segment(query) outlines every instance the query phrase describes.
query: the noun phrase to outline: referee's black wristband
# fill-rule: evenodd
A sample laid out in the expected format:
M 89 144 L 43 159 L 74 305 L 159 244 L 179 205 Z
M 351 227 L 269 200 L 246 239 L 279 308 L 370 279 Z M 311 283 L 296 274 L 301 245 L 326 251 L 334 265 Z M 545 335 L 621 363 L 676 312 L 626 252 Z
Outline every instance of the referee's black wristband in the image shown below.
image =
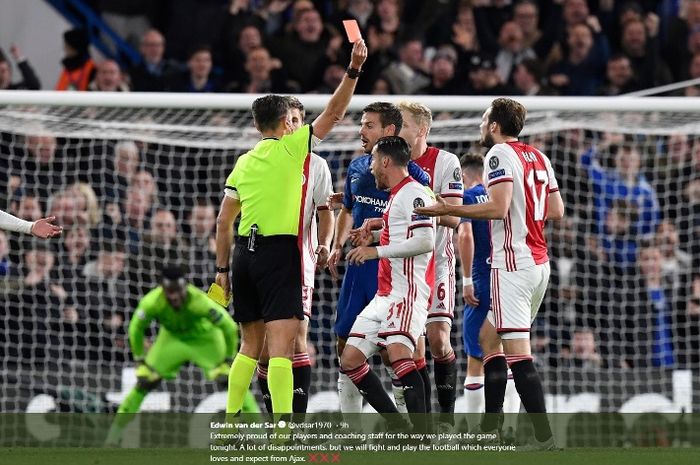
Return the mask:
M 346 70 L 346 73 L 350 79 L 357 79 L 361 73 L 362 71 L 359 69 L 348 67 Z
M 230 267 L 228 266 L 226 267 L 216 267 L 216 272 L 219 273 L 227 273 L 230 271 Z

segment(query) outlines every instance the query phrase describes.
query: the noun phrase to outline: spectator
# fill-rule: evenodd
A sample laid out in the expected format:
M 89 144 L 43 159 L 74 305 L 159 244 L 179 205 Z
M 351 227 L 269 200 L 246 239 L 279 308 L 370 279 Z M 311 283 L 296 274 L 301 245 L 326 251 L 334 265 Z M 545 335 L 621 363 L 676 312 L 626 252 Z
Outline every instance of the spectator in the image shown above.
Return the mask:
M 599 251 L 600 258 L 610 263 L 623 273 L 627 273 L 635 267 L 637 260 L 637 239 L 632 233 L 632 226 L 637 220 L 638 214 L 636 205 L 624 199 L 615 199 L 606 213 L 604 228 L 600 236 Z
M 640 249 L 639 256 L 640 268 L 645 285 L 645 289 L 649 300 L 653 307 L 652 321 L 647 322 L 647 328 L 652 328 L 652 348 L 651 352 L 652 358 L 651 362 L 652 366 L 670 367 L 674 366 L 675 362 L 673 342 L 672 323 L 672 306 L 669 300 L 662 280 L 663 274 L 662 266 L 663 258 L 660 250 L 653 245 L 647 244 Z
M 685 17 L 676 17 L 671 20 L 664 49 L 664 57 L 667 59 L 675 80 L 683 80 L 688 62 L 693 54 L 690 50 L 700 37 L 700 1 L 696 0 L 687 0 L 685 3 Z
M 564 0 L 561 12 L 561 18 L 557 23 L 560 29 L 558 36 L 558 44 L 550 53 L 549 60 L 553 61 L 557 61 L 557 57 L 569 55 L 569 36 L 574 26 L 587 25 L 592 34 L 592 42 L 591 47 L 593 51 L 593 55 L 601 57 L 604 63 L 609 55 L 609 42 L 602 29 L 601 20 L 598 16 L 592 15 L 589 8 L 586 0 Z
M 90 246 L 90 232 L 85 226 L 77 226 L 67 230 L 64 234 L 63 244 L 63 251 L 61 255 L 61 266 L 64 271 L 61 273 L 63 278 L 82 276 L 84 267 L 87 263 L 89 257 L 88 254 Z
M 320 87 L 315 90 L 314 93 L 323 94 L 332 94 L 340 83 L 345 73 L 346 69 L 342 66 L 338 64 L 330 64 L 325 70 L 323 76 L 323 82 Z
M 523 95 L 529 96 L 544 95 L 556 95 L 556 91 L 550 87 L 543 83 L 544 74 L 542 64 L 536 59 L 525 59 L 515 66 L 513 77 L 513 82 L 516 89 Z
M 440 32 L 448 34 L 446 41 L 450 41 L 457 49 L 459 53 L 459 62 L 462 63 L 473 54 L 482 50 L 481 46 L 473 9 L 470 0 L 460 0 L 457 6 L 457 10 L 450 30 L 445 32 L 445 28 L 440 28 Z
M 211 273 L 209 272 L 212 262 L 216 256 L 215 230 L 216 220 L 216 212 L 214 208 L 210 203 L 203 199 L 198 199 L 192 208 L 188 217 L 187 225 L 189 230 L 189 242 L 191 246 L 192 258 L 190 272 L 193 284 L 200 288 L 206 288 L 209 284 L 208 280 Z
M 86 31 L 81 29 L 73 29 L 65 32 L 63 36 L 64 42 L 64 57 L 62 61 L 63 69 L 54 90 L 72 90 L 85 91 L 93 78 L 95 73 L 95 66 L 93 61 L 90 56 L 88 48 L 89 44 L 89 39 Z
M 144 194 L 149 202 L 151 203 L 155 202 L 157 195 L 156 183 L 152 174 L 145 170 L 139 170 L 132 176 L 129 188 L 136 190 Z
M 681 276 L 686 274 L 691 270 L 692 264 L 692 259 L 689 253 L 681 250 L 680 245 L 679 233 L 674 223 L 668 221 L 664 221 L 659 224 L 654 241 L 654 245 L 660 252 L 662 257 L 661 268 L 665 286 L 670 286 L 675 288 L 681 285 Z
M 137 47 L 140 38 L 149 29 L 151 25 L 149 17 L 154 16 L 156 12 L 157 1 L 153 0 L 99 0 L 99 6 L 102 18 L 109 27 L 132 46 Z
M 133 91 L 160 92 L 170 90 L 170 86 L 173 82 L 177 74 L 181 72 L 180 66 L 175 61 L 164 58 L 165 46 L 165 40 L 162 34 L 156 29 L 149 29 L 141 38 L 139 48 L 143 61 L 131 68 L 129 72 Z
M 118 63 L 113 60 L 106 60 L 99 63 L 96 67 L 96 72 L 95 79 L 88 85 L 88 90 L 92 91 L 115 92 L 129 92 L 129 87 L 125 81 Z
M 574 330 L 571 344 L 570 351 L 562 351 L 563 365 L 569 367 L 586 370 L 602 368 L 604 366 L 604 362 L 597 349 L 596 339 L 593 330 L 586 328 L 580 328 Z
M 40 82 L 33 69 L 26 58 L 15 44 L 11 44 L 10 49 L 10 53 L 15 61 L 22 76 L 22 80 L 15 83 L 12 82 L 12 66 L 3 51 L 0 49 L 0 90 L 39 90 L 41 86 Z
M 174 263 L 187 255 L 188 247 L 186 242 L 182 239 L 173 213 L 163 209 L 157 209 L 152 217 L 150 230 L 144 235 L 139 254 L 132 257 L 132 279 L 138 283 L 142 290 L 150 289 L 157 284 L 158 271 L 167 263 Z
M 63 225 L 66 229 L 75 226 L 85 226 L 89 224 L 88 212 L 81 210 L 77 199 L 74 194 L 67 191 L 59 191 L 49 198 L 47 211 L 49 216 L 56 216 L 56 223 Z
M 641 21 L 636 21 L 632 20 L 623 25 L 621 41 L 621 50 L 630 60 L 635 76 L 639 79 L 640 87 L 645 88 L 659 86 L 669 83 L 673 79 L 666 64 L 660 56 L 656 37 L 649 37 L 645 24 Z
M 688 76 L 686 76 L 690 79 L 696 79 L 700 78 L 700 53 L 695 53 L 690 60 L 690 63 L 688 67 Z M 684 89 L 682 95 L 690 97 L 695 97 L 700 96 L 700 85 L 696 85 L 692 86 L 689 86 Z
M 30 128 L 18 153 L 18 157 L 12 160 L 10 170 L 10 188 L 22 187 L 27 194 L 34 195 L 41 199 L 46 199 L 53 191 L 63 188 L 69 176 L 74 175 L 69 164 L 63 162 L 63 157 L 57 157 L 57 150 L 58 146 L 56 138 L 53 134 L 42 128 Z
M 248 55 L 253 49 L 264 48 L 262 35 L 257 26 L 252 24 L 247 24 L 240 29 L 239 35 L 232 39 L 236 43 L 228 44 L 224 47 L 225 53 L 222 58 L 224 73 L 224 78 L 226 82 L 240 82 L 244 81 L 247 75 L 245 65 Z M 276 68 L 281 68 L 281 61 L 276 59 Z
M 549 15 L 553 17 L 546 21 L 548 28 L 544 32 L 539 29 L 540 12 L 537 2 L 533 0 L 521 0 L 516 3 L 513 8 L 513 20 L 521 29 L 523 36 L 523 44 L 526 49 L 532 49 L 540 60 L 546 59 L 554 43 L 555 37 L 555 33 L 552 29 L 558 19 L 552 19 L 555 15 Z
M 420 89 L 429 85 L 430 81 L 427 71 L 428 67 L 425 61 L 423 43 L 418 39 L 410 39 L 403 43 L 399 49 L 399 60 L 392 63 L 383 71 L 382 76 L 390 82 L 392 88 L 399 94 L 414 94 Z
M 232 83 L 230 88 L 231 92 L 252 93 L 295 93 L 300 91 L 300 86 L 296 83 L 287 79 L 283 70 L 278 68 L 279 62 L 271 58 L 269 52 L 263 46 L 250 51 L 246 57 L 245 66 L 246 76 L 244 81 L 240 83 Z M 342 71 L 343 75 L 345 71 L 343 67 Z
M 346 8 L 336 13 L 331 21 L 331 22 L 337 30 L 343 30 L 342 20 L 355 19 L 360 27 L 363 37 L 367 37 L 367 33 L 369 24 L 369 20 L 374 11 L 374 3 L 370 0 L 350 0 L 346 2 Z M 383 5 L 383 11 L 387 8 Z
M 532 49 L 525 46 L 524 39 L 522 31 L 517 23 L 513 21 L 509 21 L 504 23 L 500 31 L 498 40 L 499 50 L 495 59 L 497 71 L 502 84 L 511 82 L 511 76 L 515 66 L 525 59 L 531 59 L 536 58 L 536 54 Z
M 402 30 L 401 20 L 402 4 L 399 0 L 380 0 L 376 2 L 374 15 L 368 20 L 368 27 L 378 32 L 391 34 L 395 37 L 401 36 Z
M 140 150 L 136 143 L 132 141 L 119 141 L 112 148 L 113 156 L 108 162 L 108 169 L 107 182 L 101 182 L 96 186 L 100 191 L 100 197 L 104 199 L 107 203 L 119 203 L 124 198 L 127 189 L 140 165 Z
M 378 77 L 374 82 L 371 89 L 370 93 L 376 95 L 390 95 L 395 94 L 391 86 L 391 84 L 386 78 Z
M 639 214 L 638 219 L 632 227 L 632 235 L 637 236 L 649 236 L 656 231 L 661 215 L 657 195 L 645 177 L 640 171 L 641 161 L 641 156 L 638 149 L 634 145 L 624 144 L 620 146 L 611 145 L 615 142 L 614 135 L 605 133 L 599 148 L 592 147 L 581 155 L 580 162 L 582 168 L 586 170 L 593 189 L 593 200 L 595 224 L 598 231 L 603 231 L 607 211 L 615 199 L 627 199 L 634 203 Z M 606 148 L 613 148 L 615 169 L 609 170 L 603 168 L 597 158 L 599 151 Z
M 73 196 L 76 202 L 76 206 L 81 216 L 85 217 L 87 221 L 87 226 L 90 228 L 95 228 L 102 218 L 102 215 L 99 206 L 97 196 L 93 188 L 87 183 L 78 182 L 70 186 L 67 190 L 68 193 Z
M 512 90 L 508 88 L 501 83 L 497 73 L 494 61 L 486 55 L 481 54 L 472 56 L 470 62 L 470 69 L 468 74 L 470 87 L 469 93 L 479 95 L 508 95 L 512 93 Z
M 10 212 L 19 218 L 29 221 L 34 221 L 43 218 L 43 214 L 40 201 L 36 196 L 23 193 L 21 190 L 16 192 L 10 206 Z
M 443 45 L 437 52 L 432 60 L 431 71 L 431 83 L 417 92 L 421 94 L 440 95 L 462 95 L 467 93 L 467 89 L 461 80 L 456 77 L 457 53 L 451 45 Z
M 615 54 L 607 62 L 606 72 L 607 82 L 602 86 L 598 88 L 597 95 L 610 96 L 614 96 L 639 90 L 640 87 L 635 75 L 628 57 L 622 54 Z
M 124 212 L 124 221 L 125 233 L 124 235 L 128 242 L 127 243 L 129 254 L 138 254 L 141 240 L 145 230 L 149 227 L 151 209 L 153 205 L 152 196 L 139 190 L 134 188 L 130 188 L 125 197 L 123 206 Z
M 217 77 L 213 75 L 212 71 L 213 67 L 211 49 L 207 46 L 196 46 L 190 53 L 187 63 L 188 71 L 181 75 L 172 87 L 173 91 L 180 92 L 195 92 L 200 93 L 219 92 L 221 89 L 221 85 Z
M 587 24 L 576 24 L 570 28 L 567 41 L 568 45 L 568 52 L 567 57 L 551 66 L 549 80 L 550 84 L 563 95 L 593 95 L 598 87 L 603 81 L 605 64 L 607 60 L 607 53 L 598 55 L 593 47 L 593 32 Z
M 343 39 L 335 39 L 333 46 L 329 47 L 333 34 L 324 30 L 324 26 L 321 16 L 317 10 L 310 8 L 298 11 L 292 22 L 292 31 L 283 38 L 278 41 L 272 52 L 281 59 L 290 78 L 300 84 L 302 92 L 308 92 L 319 86 L 324 69 L 329 62 L 328 54 L 335 54 Z

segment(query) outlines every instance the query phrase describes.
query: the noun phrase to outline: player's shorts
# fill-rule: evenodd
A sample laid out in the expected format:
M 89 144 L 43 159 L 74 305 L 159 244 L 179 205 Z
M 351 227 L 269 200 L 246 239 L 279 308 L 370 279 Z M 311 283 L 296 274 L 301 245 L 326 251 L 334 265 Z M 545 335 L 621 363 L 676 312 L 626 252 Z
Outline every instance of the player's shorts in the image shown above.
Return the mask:
M 304 316 L 304 319 L 308 321 L 311 319 L 314 288 L 309 286 L 302 286 L 302 304 Z
M 454 318 L 455 298 L 456 293 L 455 284 L 455 273 L 454 269 L 443 268 L 442 270 L 436 270 L 435 282 L 428 316 L 427 323 L 442 322 L 446 322 L 451 326 Z
M 337 336 L 343 338 L 347 338 L 354 323 L 357 317 L 376 295 L 378 286 L 378 260 L 370 260 L 360 265 L 348 264 L 340 291 L 334 331 Z
M 291 318 L 304 319 L 302 296 L 301 256 L 296 236 L 286 235 L 264 237 L 258 236 L 256 240 L 256 248 L 254 252 L 248 251 L 247 238 L 238 237 L 232 261 L 232 287 L 234 314 L 234 321 L 241 323 L 263 320 L 266 322 Z
M 148 351 L 145 360 L 146 365 L 156 372 L 164 379 L 171 379 L 175 378 L 181 366 L 190 360 L 206 372 L 219 366 L 226 359 L 226 343 L 223 331 L 215 327 L 208 331 L 197 334 L 187 335 L 176 335 L 161 326 L 152 347 Z
M 479 300 L 479 304 L 476 308 L 469 305 L 465 305 L 464 310 L 462 337 L 464 345 L 464 350 L 466 355 L 476 358 L 482 358 L 483 354 L 479 342 L 479 334 L 490 308 L 490 269 L 488 268 L 479 273 L 473 273 L 472 278 L 473 278 L 475 297 Z
M 549 262 L 510 272 L 501 269 L 491 269 L 491 309 L 488 314 L 488 319 L 494 326 L 503 339 L 529 339 L 531 326 L 542 302 L 549 282 L 550 270 Z
M 406 308 L 406 299 L 399 296 L 381 296 L 377 295 L 358 316 L 351 330 L 347 343 L 358 348 L 368 358 L 389 344 L 400 343 L 408 347 L 411 351 L 415 350 L 417 340 L 423 333 L 427 317 L 428 300 L 417 299 L 410 308 Z

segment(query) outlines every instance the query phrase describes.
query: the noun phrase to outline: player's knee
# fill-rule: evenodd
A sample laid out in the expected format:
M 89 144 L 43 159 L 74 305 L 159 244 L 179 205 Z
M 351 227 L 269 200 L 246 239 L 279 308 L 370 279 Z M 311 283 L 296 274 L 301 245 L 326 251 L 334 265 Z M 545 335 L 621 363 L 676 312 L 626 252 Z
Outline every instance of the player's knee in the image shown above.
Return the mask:
M 363 365 L 366 360 L 363 356 L 360 351 L 345 350 L 340 358 L 340 362 L 341 370 L 346 371 L 353 370 Z
M 151 376 L 149 377 L 138 377 L 136 386 L 140 389 L 149 392 L 157 388 L 161 382 L 163 378 L 155 376 Z

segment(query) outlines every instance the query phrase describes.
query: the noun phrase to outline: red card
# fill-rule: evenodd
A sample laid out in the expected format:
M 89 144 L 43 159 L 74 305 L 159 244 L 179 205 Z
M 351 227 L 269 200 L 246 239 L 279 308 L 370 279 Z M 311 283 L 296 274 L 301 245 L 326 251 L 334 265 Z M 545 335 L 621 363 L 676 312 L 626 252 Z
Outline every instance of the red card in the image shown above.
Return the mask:
M 356 20 L 352 19 L 353 20 L 343 20 L 343 24 L 346 32 L 347 37 L 350 43 L 354 43 L 362 39 L 361 32 L 358 24 Z

